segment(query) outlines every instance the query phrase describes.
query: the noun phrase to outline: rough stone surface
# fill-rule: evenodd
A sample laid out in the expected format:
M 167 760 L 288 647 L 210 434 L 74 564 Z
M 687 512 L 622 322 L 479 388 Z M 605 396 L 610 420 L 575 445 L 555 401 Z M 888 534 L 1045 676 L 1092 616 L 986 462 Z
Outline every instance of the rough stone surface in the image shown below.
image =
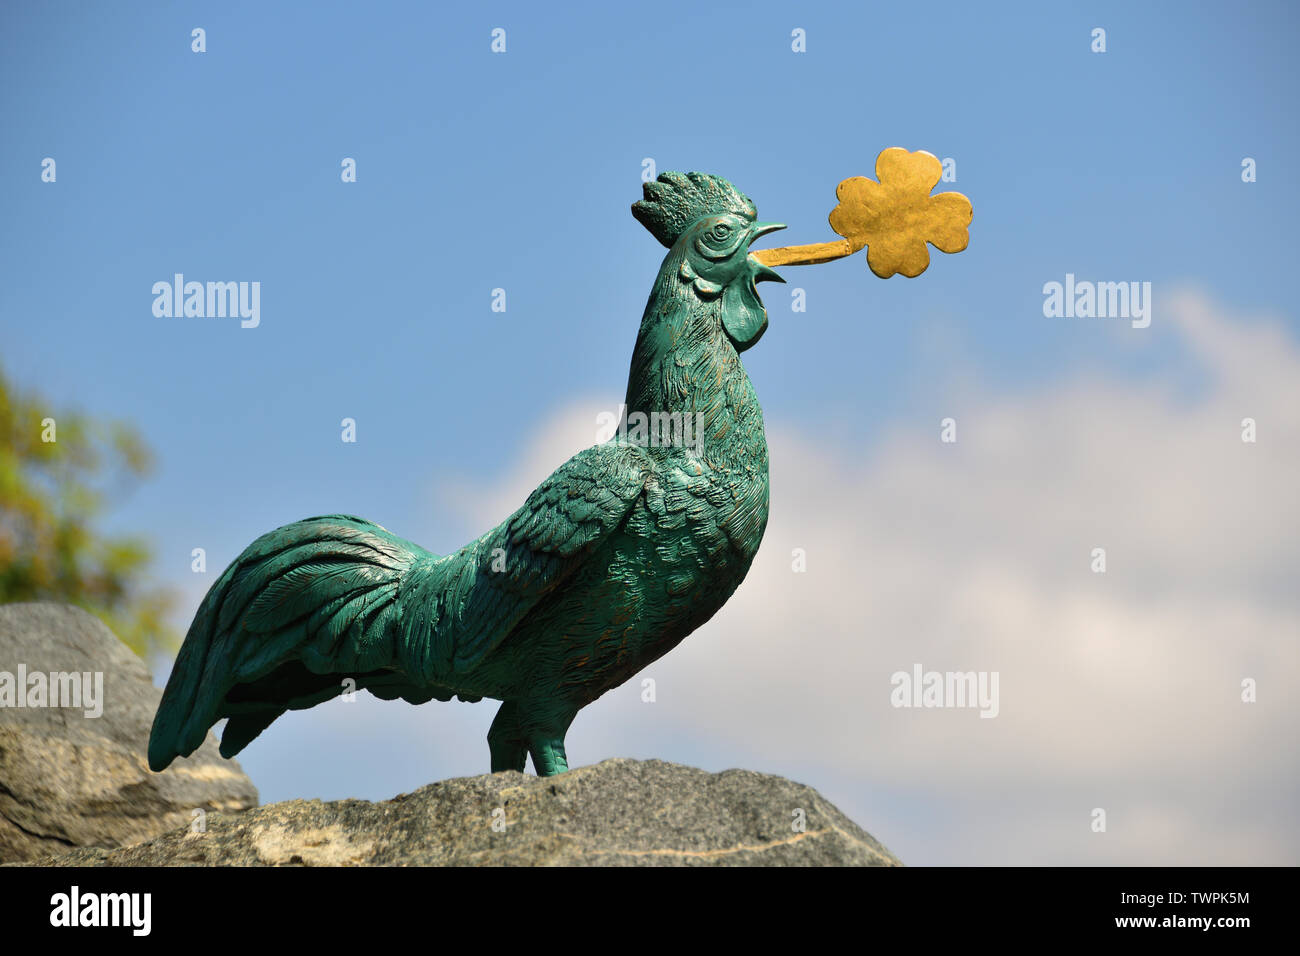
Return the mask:
M 179 760 L 162 775 L 149 772 L 145 752 L 153 716 L 161 695 L 143 662 L 121 643 L 101 621 L 76 607 L 49 603 L 0 605 L 0 671 L 10 674 L 12 690 L 21 664 L 29 672 L 103 672 L 103 716 L 87 718 L 84 708 L 8 706 L 0 695 L 0 862 L 31 860 L 77 847 L 116 847 L 134 844 L 191 822 L 194 809 L 234 813 L 257 805 L 257 790 L 234 762 L 221 759 L 213 736 L 192 757 Z
M 180 828 L 141 845 L 111 851 L 80 849 L 44 863 L 56 865 L 686 865 L 902 865 L 887 849 L 810 788 L 779 777 L 741 770 L 712 773 L 666 762 L 613 759 L 546 779 L 510 772 L 441 781 L 385 802 L 294 800 L 236 814 L 210 815 L 204 834 Z M 795 810 L 806 813 L 806 830 L 794 831 Z M 494 818 L 505 823 L 504 831 L 493 829 Z

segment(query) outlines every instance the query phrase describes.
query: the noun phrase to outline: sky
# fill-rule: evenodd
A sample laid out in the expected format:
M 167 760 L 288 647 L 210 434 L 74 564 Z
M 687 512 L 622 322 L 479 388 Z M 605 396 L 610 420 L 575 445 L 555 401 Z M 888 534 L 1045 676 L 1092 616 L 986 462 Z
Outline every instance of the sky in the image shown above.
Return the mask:
M 1300 677 L 1296 478 L 1300 465 L 1300 317 L 1293 290 L 1300 189 L 1285 162 L 1297 155 L 1296 8 L 1288 3 L 856 4 L 489 5 L 13 2 L 0 7 L 0 259 L 0 368 L 53 403 L 135 423 L 158 456 L 158 469 L 104 524 L 154 541 L 154 578 L 178 591 L 181 629 L 221 569 L 262 532 L 312 514 L 356 513 L 444 554 L 506 517 L 544 476 L 596 438 L 596 415 L 619 406 L 641 311 L 664 250 L 629 214 L 647 168 L 724 174 L 786 229 L 762 244 L 826 242 L 837 182 L 872 172 L 879 151 L 896 145 L 946 158 L 974 208 L 970 246 L 915 278 L 876 279 L 860 255 L 828 265 L 782 268 L 788 286 L 762 285 L 771 328 L 743 360 L 764 408 L 772 457 L 771 523 L 750 577 L 719 615 L 645 672 L 580 713 L 567 740 L 572 766 L 620 755 L 783 774 L 814 786 L 910 864 L 1293 864 L 1300 862 L 1294 688 Z M 437 779 L 486 772 L 491 703 L 411 706 L 362 698 L 283 717 L 239 757 L 266 802 L 299 797 L 383 799 Z M 999 673 L 1000 712 L 893 707 L 891 674 L 925 670 Z M 186 280 L 260 282 L 260 321 L 154 315 L 154 283 Z M 1045 284 L 1082 281 L 1150 283 L 1151 322 L 1045 315 Z M 641 678 L 656 680 L 655 703 L 642 702 Z M 191 550 L 202 547 L 208 571 L 191 572 Z M 1258 680 L 1256 701 L 1241 701 L 1244 679 Z

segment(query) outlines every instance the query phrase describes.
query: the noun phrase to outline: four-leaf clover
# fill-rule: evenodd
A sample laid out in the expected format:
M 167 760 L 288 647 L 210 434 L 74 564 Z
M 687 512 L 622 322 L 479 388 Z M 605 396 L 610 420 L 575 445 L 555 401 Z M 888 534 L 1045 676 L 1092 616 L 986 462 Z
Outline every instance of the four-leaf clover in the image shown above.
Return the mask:
M 898 272 L 908 277 L 919 276 L 930 263 L 927 241 L 944 253 L 957 253 L 967 248 L 973 208 L 966 196 L 953 192 L 929 195 L 942 176 L 941 161 L 926 151 L 911 152 L 895 146 L 880 153 L 875 166 L 878 182 L 862 177 L 847 178 L 837 186 L 838 206 L 830 213 L 829 222 L 834 231 L 849 240 L 855 251 L 866 244 L 868 265 L 875 274 L 886 279 Z

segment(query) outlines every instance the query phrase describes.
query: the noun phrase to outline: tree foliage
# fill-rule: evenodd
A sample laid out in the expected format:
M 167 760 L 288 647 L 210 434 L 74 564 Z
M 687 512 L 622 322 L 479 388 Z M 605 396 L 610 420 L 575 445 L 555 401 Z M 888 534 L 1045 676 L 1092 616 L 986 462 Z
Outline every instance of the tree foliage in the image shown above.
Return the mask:
M 107 509 L 151 471 L 152 456 L 136 429 L 119 422 L 100 421 L 70 410 L 55 410 L 39 395 L 18 392 L 0 371 L 0 603 L 52 599 L 77 605 L 100 617 L 132 650 L 143 657 L 155 649 L 173 650 L 179 641 L 165 619 L 174 599 L 170 592 L 148 585 L 145 573 L 152 554 L 146 541 L 137 535 L 109 535 L 96 529 Z

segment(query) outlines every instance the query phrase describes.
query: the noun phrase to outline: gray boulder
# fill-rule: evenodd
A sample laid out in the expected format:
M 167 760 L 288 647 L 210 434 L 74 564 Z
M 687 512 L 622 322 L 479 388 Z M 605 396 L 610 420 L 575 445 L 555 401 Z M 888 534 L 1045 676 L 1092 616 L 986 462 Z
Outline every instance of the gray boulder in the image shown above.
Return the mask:
M 182 827 L 138 846 L 107 851 L 82 849 L 45 862 L 56 865 L 166 866 L 177 865 L 667 865 L 684 866 L 804 865 L 901 866 L 896 857 L 811 788 L 779 777 L 742 770 L 713 773 L 667 762 L 613 759 L 548 778 L 508 772 L 441 781 L 378 804 L 354 799 L 331 802 L 293 800 L 235 814 L 209 816 L 205 833 Z
M 194 810 L 230 813 L 257 805 L 257 790 L 234 762 L 221 759 L 213 736 L 190 758 L 179 760 L 162 775 L 149 772 L 146 759 L 147 738 L 160 696 L 144 664 L 97 618 L 77 608 L 57 603 L 0 605 L 0 863 L 36 859 L 77 847 L 125 847 L 191 823 Z

